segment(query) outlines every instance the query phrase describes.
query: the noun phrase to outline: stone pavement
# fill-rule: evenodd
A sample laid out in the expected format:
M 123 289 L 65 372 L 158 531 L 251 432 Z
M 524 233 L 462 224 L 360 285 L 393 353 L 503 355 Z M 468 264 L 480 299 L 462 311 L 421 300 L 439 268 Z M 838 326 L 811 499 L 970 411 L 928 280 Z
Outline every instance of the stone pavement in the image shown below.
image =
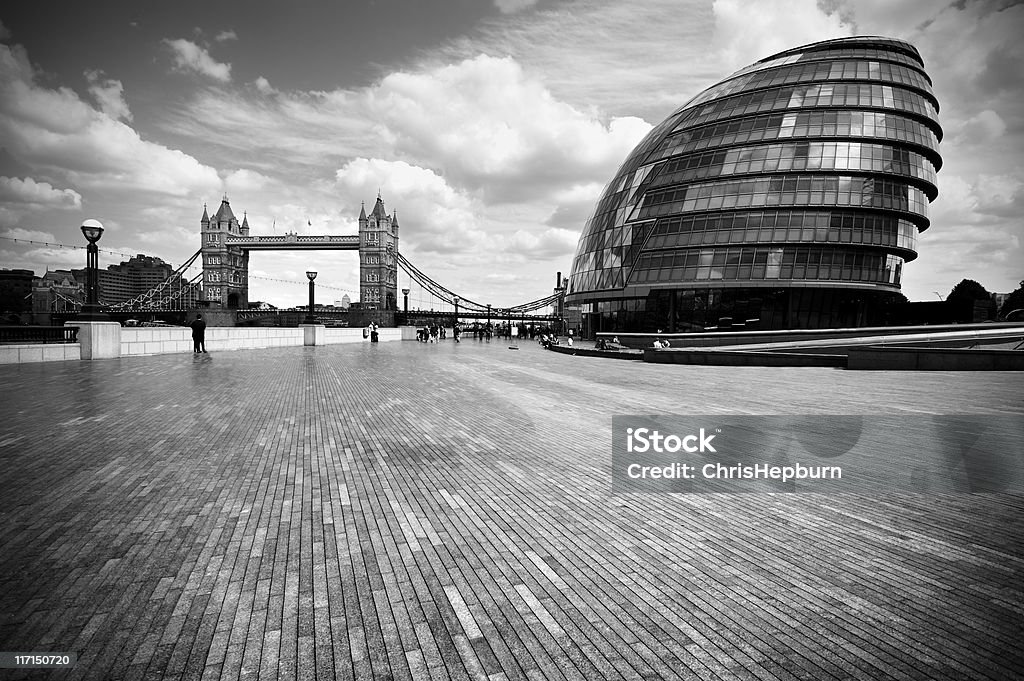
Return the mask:
M 1024 374 L 842 372 L 837 370 L 666 366 L 557 355 L 524 341 L 518 351 L 468 338 L 459 345 L 406 343 L 243 351 L 0 367 L 0 651 L 78 652 L 79 663 L 71 670 L 0 670 L 0 677 L 128 679 L 452 678 L 528 679 L 1008 679 L 1024 671 L 1024 497 L 1009 495 L 610 495 L 610 416 L 649 413 L 758 414 L 1024 413 Z

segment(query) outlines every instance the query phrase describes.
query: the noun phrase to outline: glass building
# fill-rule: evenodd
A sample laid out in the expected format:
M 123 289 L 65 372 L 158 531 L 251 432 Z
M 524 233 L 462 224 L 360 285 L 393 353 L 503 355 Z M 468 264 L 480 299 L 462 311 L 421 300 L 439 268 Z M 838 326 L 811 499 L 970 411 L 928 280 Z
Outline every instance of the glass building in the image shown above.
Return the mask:
M 655 127 L 628 156 L 604 191 L 581 236 L 574 259 L 566 303 L 581 306 L 585 335 L 600 331 L 823 328 L 885 323 L 885 307 L 899 298 L 902 265 L 916 257 L 916 236 L 929 226 L 928 205 L 937 196 L 936 171 L 940 167 L 938 105 L 918 51 L 907 42 L 881 37 L 853 37 L 816 43 L 776 54 L 745 68 L 696 96 Z

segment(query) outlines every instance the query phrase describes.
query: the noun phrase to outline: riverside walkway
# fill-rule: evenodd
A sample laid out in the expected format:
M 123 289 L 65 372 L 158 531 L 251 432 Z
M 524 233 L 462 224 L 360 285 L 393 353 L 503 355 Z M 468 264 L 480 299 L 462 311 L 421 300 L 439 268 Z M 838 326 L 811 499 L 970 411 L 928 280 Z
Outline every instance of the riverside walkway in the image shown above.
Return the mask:
M 559 355 L 522 341 L 519 351 L 468 337 L 460 344 L 388 343 L 174 355 L 0 367 L 0 651 L 78 653 L 75 668 L 58 670 L 0 670 L 0 678 L 191 679 L 819 679 L 1008 679 L 1024 670 L 1024 495 L 611 495 L 611 416 L 619 414 L 1024 414 L 1024 374 L 848 372 L 822 368 L 787 369 L 666 366 Z

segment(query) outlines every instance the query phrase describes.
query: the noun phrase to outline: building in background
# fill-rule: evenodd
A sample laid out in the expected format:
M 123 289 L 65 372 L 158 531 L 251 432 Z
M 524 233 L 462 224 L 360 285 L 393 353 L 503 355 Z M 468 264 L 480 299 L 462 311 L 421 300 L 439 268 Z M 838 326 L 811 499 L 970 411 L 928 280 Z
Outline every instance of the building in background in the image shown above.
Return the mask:
M 29 323 L 32 310 L 32 297 L 34 274 L 33 270 L 21 269 L 10 269 L 2 268 L 0 272 L 0 324 L 15 323 Z
M 127 260 L 98 271 L 98 297 L 100 304 L 106 306 L 120 304 L 147 293 L 169 279 L 174 272 L 174 267 L 159 258 L 142 254 L 138 254 Z M 73 269 L 72 272 L 79 281 L 85 281 L 86 273 L 84 269 Z
M 84 285 L 85 278 L 78 279 L 71 270 L 47 271 L 43 276 L 33 279 L 32 296 L 32 309 L 33 323 L 44 325 L 52 324 L 52 315 L 71 313 L 80 311 L 85 297 Z
M 854 37 L 816 43 L 776 54 L 745 68 L 698 95 L 653 129 L 627 158 L 604 191 L 578 242 L 566 302 L 583 305 L 584 331 L 677 331 L 730 328 L 826 328 L 883 323 L 887 304 L 898 301 L 903 263 L 915 259 L 917 234 L 929 227 L 928 204 L 937 196 L 936 171 L 940 166 L 938 104 L 918 51 L 906 42 L 880 37 Z

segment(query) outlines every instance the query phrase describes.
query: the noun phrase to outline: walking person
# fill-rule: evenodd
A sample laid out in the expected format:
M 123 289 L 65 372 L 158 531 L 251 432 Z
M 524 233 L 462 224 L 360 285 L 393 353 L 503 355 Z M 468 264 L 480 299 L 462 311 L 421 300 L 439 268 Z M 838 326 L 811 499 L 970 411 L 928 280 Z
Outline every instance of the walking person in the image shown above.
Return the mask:
M 192 331 L 192 336 L 194 348 L 194 353 L 206 353 L 205 342 L 205 335 L 206 323 L 202 318 L 202 314 L 197 314 L 196 319 L 191 323 L 190 327 Z

